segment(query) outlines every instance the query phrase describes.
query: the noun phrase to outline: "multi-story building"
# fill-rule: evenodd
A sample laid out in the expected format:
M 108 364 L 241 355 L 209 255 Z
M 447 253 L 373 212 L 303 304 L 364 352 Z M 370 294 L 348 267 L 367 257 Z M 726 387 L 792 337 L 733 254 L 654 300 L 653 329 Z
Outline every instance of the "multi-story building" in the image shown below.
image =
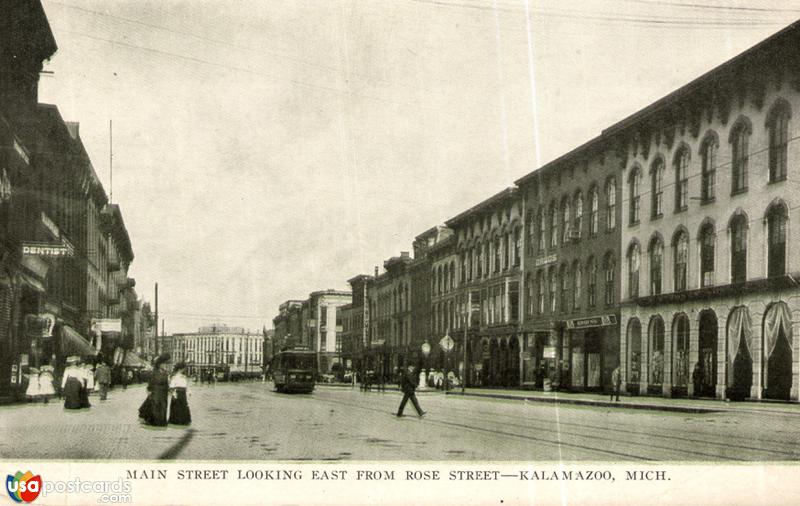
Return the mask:
M 305 323 L 302 319 L 301 310 L 304 302 L 300 300 L 290 300 L 283 303 L 279 306 L 279 314 L 273 320 L 274 337 L 272 341 L 273 350 L 273 354 L 278 352 L 285 348 L 290 348 L 300 346 L 305 344 L 302 340 L 302 333 Z
M 339 308 L 352 302 L 351 292 L 328 289 L 311 293 L 307 302 L 309 309 L 308 329 L 309 335 L 309 348 L 318 353 L 318 365 L 320 373 L 330 373 L 335 369 L 341 367 L 341 353 L 342 313 Z
M 365 350 L 369 348 L 368 336 L 369 312 L 367 306 L 367 285 L 371 277 L 367 275 L 359 275 L 347 280 L 351 287 L 352 303 L 339 307 L 342 314 L 342 348 L 343 365 L 346 370 L 362 370 L 362 361 Z
M 454 263 L 449 254 L 443 257 L 449 273 L 448 280 L 440 290 L 438 269 L 432 272 L 432 287 L 443 292 L 446 298 L 450 291 L 456 291 L 453 313 L 449 310 L 449 301 L 445 314 L 444 325 L 451 324 L 451 337 L 456 343 L 455 352 L 463 355 L 463 336 L 468 335 L 466 374 L 467 384 L 490 386 L 516 386 L 519 382 L 520 337 L 518 333 L 520 318 L 520 290 L 522 270 L 522 241 L 523 215 L 521 199 L 517 188 L 508 188 L 449 220 L 444 224 L 454 232 Z M 434 322 L 440 321 L 441 315 L 434 314 Z
M 523 316 L 522 383 L 525 387 L 542 388 L 548 385 L 574 390 L 599 390 L 610 386 L 611 374 L 619 362 L 619 314 L 620 186 L 617 179 L 622 168 L 613 146 L 602 137 L 598 137 L 515 182 L 522 192 L 525 214 L 525 235 Z
M 800 157 L 798 114 L 800 110 L 800 24 L 795 24 L 606 130 L 603 135 L 618 137 L 626 160 L 620 184 L 624 189 L 621 244 L 624 249 L 622 309 L 622 371 L 629 392 L 671 396 L 692 396 L 798 400 L 798 362 L 796 350 L 800 349 L 800 329 L 797 324 L 800 307 L 800 256 L 789 255 L 791 238 L 800 235 L 800 217 L 797 213 L 800 183 L 792 171 Z
M 222 373 L 228 378 L 262 375 L 264 336 L 262 332 L 250 332 L 240 327 L 229 327 L 225 325 L 211 325 L 213 326 L 200 327 L 196 333 L 172 334 L 169 346 L 172 350 L 167 350 L 166 342 L 162 349 L 171 351 L 173 364 L 182 360 L 187 363 L 187 371 L 190 375 L 213 374 Z

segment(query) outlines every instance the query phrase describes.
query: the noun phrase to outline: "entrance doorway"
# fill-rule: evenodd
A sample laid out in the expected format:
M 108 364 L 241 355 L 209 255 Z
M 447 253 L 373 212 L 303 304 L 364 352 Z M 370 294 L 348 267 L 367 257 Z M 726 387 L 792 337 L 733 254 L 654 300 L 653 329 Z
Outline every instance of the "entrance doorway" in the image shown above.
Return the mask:
M 714 312 L 710 310 L 705 310 L 700 314 L 699 329 L 699 352 L 698 359 L 699 371 L 697 376 L 693 375 L 692 381 L 694 382 L 694 395 L 700 397 L 716 397 L 717 370 L 717 343 L 718 325 L 717 318 Z
M 743 335 L 739 338 L 739 344 L 737 353 L 733 363 L 733 383 L 730 389 L 729 396 L 731 400 L 744 400 L 750 396 L 750 390 L 752 386 L 752 378 L 753 362 Z
M 774 349 L 768 360 L 767 379 L 765 397 L 772 399 L 789 400 L 790 396 L 792 379 L 792 364 L 791 347 L 781 325 Z

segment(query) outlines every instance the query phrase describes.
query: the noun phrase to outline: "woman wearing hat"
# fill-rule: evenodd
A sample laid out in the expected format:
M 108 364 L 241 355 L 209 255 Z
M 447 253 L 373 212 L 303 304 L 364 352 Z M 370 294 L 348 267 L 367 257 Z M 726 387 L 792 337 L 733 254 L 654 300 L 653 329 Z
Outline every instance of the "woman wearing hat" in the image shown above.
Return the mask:
M 191 422 L 191 416 L 187 396 L 188 380 L 185 375 L 186 363 L 180 362 L 174 365 L 169 387 L 172 394 L 172 397 L 170 406 L 169 423 L 180 425 L 189 425 Z
M 71 356 L 67 358 L 67 366 L 64 371 L 62 379 L 62 389 L 65 401 L 64 404 L 65 409 L 79 409 L 85 407 L 83 400 L 83 392 L 85 392 L 85 376 L 83 368 L 80 365 L 80 358 L 76 356 Z
M 45 364 L 40 369 L 39 381 L 40 387 L 40 396 L 44 399 L 44 403 L 48 403 L 50 398 L 55 395 L 54 380 L 53 373 L 54 369 L 51 365 Z
M 154 362 L 154 369 L 149 381 L 148 388 L 149 393 L 143 404 L 139 409 L 139 415 L 148 424 L 154 426 L 167 426 L 167 410 L 169 387 L 169 377 L 164 366 L 172 359 L 170 353 L 164 353 L 157 358 Z
M 28 385 L 26 391 L 26 397 L 28 402 L 35 401 L 39 397 L 40 393 L 39 375 L 40 373 L 39 369 L 34 367 L 30 367 L 28 377 L 29 378 Z

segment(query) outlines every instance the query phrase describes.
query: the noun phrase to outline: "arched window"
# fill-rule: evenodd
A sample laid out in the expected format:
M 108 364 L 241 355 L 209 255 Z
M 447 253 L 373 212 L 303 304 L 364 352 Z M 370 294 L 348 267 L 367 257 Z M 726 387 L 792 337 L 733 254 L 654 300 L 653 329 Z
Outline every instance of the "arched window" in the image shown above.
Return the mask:
M 449 270 L 447 264 L 442 267 L 443 271 L 443 282 L 442 293 L 446 293 L 449 289 Z
M 558 213 L 557 206 L 555 202 L 551 203 L 550 216 L 550 227 L 551 235 L 550 245 L 553 249 L 558 246 L 559 233 L 558 232 Z
M 527 215 L 527 229 L 528 236 L 527 245 L 527 249 L 528 255 L 532 253 L 537 243 L 536 240 L 536 216 L 533 210 L 528 210 Z
M 605 282 L 605 305 L 611 305 L 614 303 L 614 294 L 615 274 L 616 266 L 613 254 L 609 253 L 606 257 L 604 266 Z
M 674 358 L 673 363 L 673 386 L 680 388 L 687 388 L 689 379 L 689 320 L 686 314 L 681 313 L 675 317 L 673 325 Z
M 590 228 L 589 232 L 590 236 L 594 236 L 598 233 L 599 221 L 599 198 L 598 193 L 596 188 L 592 188 L 590 192 Z
M 455 267 L 455 262 L 451 260 L 450 267 L 450 282 L 449 287 L 452 291 L 455 287 L 456 282 Z
M 526 295 L 527 299 L 525 307 L 526 307 L 526 315 L 534 315 L 535 305 L 535 292 L 534 279 L 533 274 L 529 273 L 526 277 Z
M 562 265 L 560 271 L 561 289 L 560 310 L 565 313 L 569 311 L 571 306 L 570 301 L 571 300 L 569 292 L 570 292 L 570 288 L 569 271 L 567 265 Z
M 502 256 L 498 267 L 500 271 L 501 270 L 505 270 L 509 268 L 511 264 L 511 259 L 510 255 L 511 249 L 511 236 L 505 233 L 500 240 L 502 244 Z
M 750 131 L 748 124 L 744 121 L 740 121 L 734 128 L 731 134 L 732 162 L 732 195 L 746 191 L 748 186 L 748 147 Z
M 555 313 L 556 309 L 556 301 L 557 279 L 557 272 L 555 267 L 550 269 L 549 278 L 549 305 L 551 313 Z
M 482 268 L 483 263 L 482 256 L 483 246 L 480 244 L 478 244 L 475 251 L 475 260 L 476 264 L 475 266 L 476 278 L 481 278 L 483 273 Z
M 731 238 L 731 279 L 732 283 L 742 283 L 746 281 L 747 277 L 747 217 L 743 214 L 739 214 L 732 220 L 730 228 Z
M 493 272 L 498 273 L 496 272 L 500 272 L 502 259 L 501 252 L 502 248 L 501 241 L 501 237 L 496 237 L 494 241 Z
M 640 171 L 638 167 L 634 167 L 629 178 L 629 190 L 630 194 L 629 201 L 629 221 L 631 225 L 637 224 L 639 222 L 640 202 Z
M 573 309 L 580 309 L 580 300 L 582 292 L 582 276 L 583 276 L 581 264 L 577 260 L 573 265 L 573 285 L 572 289 Z
M 562 202 L 562 229 L 563 233 L 562 238 L 562 243 L 564 244 L 568 243 L 570 239 L 571 221 L 571 212 L 570 203 L 568 199 L 564 198 Z
M 572 229 L 573 231 L 573 237 L 577 239 L 581 238 L 582 225 L 583 211 L 583 196 L 579 191 L 574 198 L 574 221 Z
M 467 252 L 462 251 L 460 258 L 460 281 L 462 284 L 466 282 L 467 278 L 466 279 L 467 257 Z
M 768 237 L 768 277 L 784 275 L 786 271 L 786 247 L 787 211 L 785 206 L 779 204 L 771 207 L 767 215 Z
M 657 236 L 650 242 L 649 253 L 650 275 L 650 295 L 659 295 L 662 291 L 663 255 L 663 243 Z
M 702 145 L 701 152 L 701 201 L 705 203 L 712 202 L 715 198 L 715 189 L 716 161 L 717 157 L 718 143 L 715 136 L 709 135 Z
M 521 231 L 518 227 L 514 232 L 514 249 L 513 266 L 518 266 L 521 264 L 522 244 Z
M 540 252 L 545 251 L 546 247 L 546 214 L 543 207 L 541 205 L 538 211 L 538 225 L 539 223 L 538 232 L 539 232 L 538 239 L 538 248 Z
M 597 282 L 597 260 L 591 256 L 587 263 L 587 303 L 589 307 L 594 307 L 596 304 Z
M 660 316 L 654 316 L 651 321 L 649 330 L 650 348 L 651 352 L 650 357 L 650 375 L 649 382 L 651 386 L 659 387 L 663 384 L 664 372 L 664 323 Z
M 699 237 L 700 247 L 700 277 L 701 287 L 713 286 L 715 282 L 715 233 L 713 224 L 707 223 L 702 226 Z
M 663 215 L 663 185 L 664 163 L 660 157 L 653 162 L 651 169 L 651 219 L 657 219 Z
M 780 102 L 771 110 L 767 126 L 769 133 L 769 182 L 775 182 L 785 180 L 787 172 L 788 125 L 790 115 L 790 111 L 787 104 Z
M 688 266 L 688 234 L 684 231 L 680 231 L 676 236 L 674 240 L 674 292 L 685 291 L 687 288 Z
M 537 302 L 538 312 L 539 314 L 543 314 L 545 309 L 545 304 L 546 282 L 545 278 L 544 271 L 540 270 L 537 275 L 538 298 Z
M 675 176 L 675 212 L 679 212 L 688 209 L 688 168 L 690 157 L 689 149 L 683 148 L 678 153 L 674 160 Z
M 627 339 L 629 363 L 627 370 L 627 383 L 637 383 L 640 381 L 641 361 L 641 324 L 637 318 L 632 318 L 628 323 Z
M 606 188 L 606 229 L 610 231 L 615 229 L 616 221 L 616 182 L 614 178 L 612 178 L 607 181 Z
M 640 245 L 635 241 L 629 248 L 628 253 L 628 295 L 631 299 L 639 297 L 639 282 L 640 260 Z

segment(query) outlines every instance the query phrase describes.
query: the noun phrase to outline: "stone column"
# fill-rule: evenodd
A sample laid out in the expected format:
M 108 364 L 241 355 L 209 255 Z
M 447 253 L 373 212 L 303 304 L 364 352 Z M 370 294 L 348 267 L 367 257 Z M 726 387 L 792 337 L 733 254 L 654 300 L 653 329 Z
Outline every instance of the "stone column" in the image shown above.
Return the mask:
M 649 321 L 640 321 L 641 327 L 640 340 L 641 344 L 640 349 L 640 379 L 639 388 L 640 394 L 647 394 L 649 384 L 650 362 L 649 337 Z
M 717 399 L 725 399 L 726 397 L 728 370 L 728 366 L 732 367 L 732 364 L 728 365 L 726 333 L 727 325 L 727 314 L 723 315 L 717 314 L 718 319 L 717 332 L 717 372 L 716 395 Z

